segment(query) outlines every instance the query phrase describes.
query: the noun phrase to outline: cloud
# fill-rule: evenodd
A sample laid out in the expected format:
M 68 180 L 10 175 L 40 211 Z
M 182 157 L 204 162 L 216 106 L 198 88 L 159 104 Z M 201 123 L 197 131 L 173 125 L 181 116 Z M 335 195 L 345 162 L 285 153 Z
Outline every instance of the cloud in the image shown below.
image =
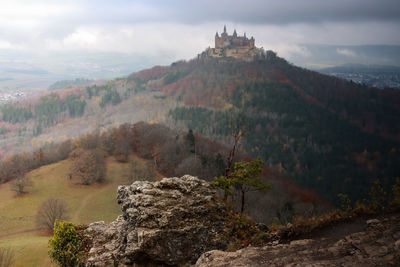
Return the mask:
M 349 49 L 343 48 L 337 48 L 336 51 L 338 54 L 350 57 L 356 57 L 356 53 L 353 51 Z
M 10 44 L 8 41 L 0 40 L 0 49 L 7 49 L 12 48 L 11 42 Z
M 383 1 L 369 0 L 337 0 L 333 1 L 309 0 L 288 0 L 284 1 L 266 0 L 249 0 L 245 1 L 233 0 L 227 0 L 179 1 L 165 2 L 166 5 L 175 7 L 172 13 L 177 20 L 194 23 L 198 22 L 226 20 L 244 23 L 265 24 L 311 23 L 343 21 L 353 22 L 354 21 L 369 21 L 373 20 L 382 21 L 399 21 L 400 4 L 398 0 L 387 0 Z M 149 1 L 154 2 L 161 3 L 158 1 Z M 171 14 L 166 13 L 167 17 Z
M 352 22 L 357 21 L 399 21 L 400 5 L 399 0 L 386 0 L 382 1 L 370 0 L 287 0 L 283 1 L 269 0 L 249 0 L 245 1 L 239 0 L 204 0 L 200 1 L 194 0 L 171 0 L 167 1 L 161 0 L 133 1 L 109 1 L 83 1 L 85 10 L 92 10 L 87 17 L 89 21 L 101 21 L 115 22 L 122 21 L 133 23 L 142 22 L 157 22 L 164 21 L 189 24 L 210 23 L 218 21 L 235 21 L 239 23 L 262 24 L 314 23 L 342 21 Z
M 246 1 L 236 0 L 173 0 L 169 1 L 159 0 L 120 0 L 108 1 L 74 0 L 70 1 L 50 0 L 24 1 L 12 0 L 1 0 L 0 5 L 0 48 L 24 50 L 33 53 L 72 51 L 117 52 L 177 59 L 194 57 L 208 46 L 213 46 L 213 38 L 216 30 L 221 31 L 225 23 L 231 33 L 235 27 L 241 34 L 245 31 L 256 39 L 256 45 L 275 50 L 278 54 L 289 58 L 297 55 L 308 56 L 310 52 L 302 44 L 308 43 L 338 45 L 382 44 L 400 44 L 400 36 L 398 32 L 400 25 L 400 1 L 396 0 L 377 1 L 373 0 L 288 0 L 284 1 L 266 0 L 250 0 Z

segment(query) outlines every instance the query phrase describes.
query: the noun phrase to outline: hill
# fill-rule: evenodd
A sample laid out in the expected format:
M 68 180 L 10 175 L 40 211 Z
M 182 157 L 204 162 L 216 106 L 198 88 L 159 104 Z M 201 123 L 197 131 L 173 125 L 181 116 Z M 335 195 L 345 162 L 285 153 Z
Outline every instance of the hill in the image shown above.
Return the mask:
M 158 67 L 133 74 L 128 78 L 142 84 L 150 84 L 166 97 L 174 97 L 185 105 L 170 110 L 169 115 L 175 123 L 182 123 L 195 131 L 225 141 L 229 135 L 229 125 L 240 118 L 247 125 L 241 125 L 247 132 L 243 146 L 253 156 L 259 156 L 272 167 L 305 186 L 316 190 L 330 202 L 338 203 L 337 193 L 345 193 L 355 200 L 365 197 L 375 179 L 380 179 L 384 185 L 393 184 L 395 177 L 400 176 L 399 159 L 400 92 L 393 89 L 380 90 L 321 74 L 291 65 L 268 50 L 264 59 L 247 62 L 240 61 L 228 58 L 220 59 L 209 58 L 175 63 L 168 67 Z
M 73 86 L 82 85 L 86 85 L 95 83 L 95 80 L 88 79 L 82 78 L 77 78 L 73 80 L 66 80 L 58 81 L 52 84 L 48 87 L 48 90 L 52 91 L 53 90 L 57 90 Z
M 108 222 L 114 219 L 118 214 L 118 208 L 114 199 L 118 185 L 128 184 L 139 179 L 157 180 L 165 174 L 175 176 L 190 173 L 199 177 L 212 181 L 214 177 L 224 173 L 226 164 L 225 158 L 229 151 L 227 147 L 192 133 L 179 133 L 162 125 L 142 123 L 132 125 L 126 124 L 102 133 L 95 132 L 74 140 L 65 142 L 59 145 L 45 147 L 31 153 L 22 153 L 4 159 L 0 165 L 0 233 L 0 247 L 10 248 L 16 252 L 16 267 L 28 262 L 42 266 L 49 264 L 46 252 L 47 235 L 36 228 L 35 217 L 41 203 L 50 197 L 63 199 L 67 203 L 69 219 L 72 223 L 81 224 L 102 220 Z M 303 214 L 307 211 L 313 214 L 325 209 L 326 205 L 317 195 L 290 182 L 280 175 L 267 168 L 263 168 L 263 179 L 273 186 L 267 195 L 253 193 L 246 197 L 246 212 L 260 222 L 269 223 L 274 219 L 284 223 L 297 214 Z M 75 165 L 79 162 L 87 162 L 84 151 L 97 151 L 107 159 L 104 166 L 107 170 L 104 181 L 98 184 L 86 184 L 75 170 L 90 176 L 82 167 L 91 168 L 84 164 Z M 28 193 L 18 195 L 12 189 L 12 183 L 19 177 L 29 178 L 33 183 L 33 187 L 28 187 Z M 235 161 L 252 159 L 240 149 L 237 153 Z
M 74 87 L 3 107 L 0 131 L 4 139 L 0 140 L 0 148 L 5 155 L 65 140 L 98 129 L 102 131 L 126 122 L 134 123 L 141 120 L 162 123 L 181 130 L 191 129 L 195 132 L 227 144 L 232 142 L 230 129 L 240 126 L 244 136 L 242 142 L 243 148 L 253 157 L 261 157 L 271 169 L 276 170 L 286 177 L 318 192 L 328 201 L 338 205 L 337 193 L 345 193 L 354 201 L 366 197 L 375 179 L 379 179 L 384 186 L 389 186 L 400 173 L 400 147 L 400 91 L 392 89 L 376 89 L 294 66 L 268 50 L 263 58 L 248 62 L 227 58 L 202 58 L 176 62 L 168 66 L 158 66 L 132 74 L 128 77 L 84 87 Z
M 119 214 L 119 208 L 115 199 L 117 188 L 119 185 L 128 183 L 128 179 L 129 163 L 117 163 L 113 158 L 108 158 L 107 163 L 108 170 L 105 184 L 86 186 L 80 184 L 78 180 L 68 178 L 71 162 L 67 160 L 44 166 L 27 174 L 33 182 L 33 187 L 29 189 L 29 193 L 22 196 L 15 196 L 15 192 L 10 190 L 10 182 L 5 184 L 0 184 L 0 247 L 12 248 L 15 253 L 16 262 L 14 266 L 26 266 L 27 261 L 32 266 L 51 266 L 47 253 L 47 242 L 49 237 L 46 233 L 42 233 L 36 229 L 35 222 L 35 216 L 41 202 L 50 197 L 59 198 L 66 201 L 68 210 L 69 221 L 79 224 L 86 224 L 93 221 L 103 221 L 110 222 L 116 218 Z

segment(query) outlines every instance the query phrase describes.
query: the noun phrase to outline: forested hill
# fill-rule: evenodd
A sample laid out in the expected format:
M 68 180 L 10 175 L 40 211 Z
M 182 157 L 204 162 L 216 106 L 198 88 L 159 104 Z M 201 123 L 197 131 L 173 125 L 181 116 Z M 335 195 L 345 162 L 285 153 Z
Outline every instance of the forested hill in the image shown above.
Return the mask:
M 43 144 L 62 141 L 97 129 L 101 131 L 125 123 L 134 123 L 141 120 L 183 126 L 219 141 L 227 141 L 231 147 L 230 128 L 238 125 L 244 136 L 241 146 L 253 157 L 260 156 L 270 168 L 280 171 L 282 175 L 317 191 L 330 202 L 337 203 L 339 193 L 347 194 L 353 201 L 367 196 L 376 178 L 385 186 L 393 184 L 396 177 L 400 177 L 400 90 L 371 88 L 297 67 L 292 65 L 268 50 L 265 57 L 249 62 L 225 58 L 204 58 L 177 62 L 165 67 L 158 66 L 135 73 L 127 77 L 85 86 L 75 86 L 54 91 L 50 93 L 0 107 L 0 157 L 31 149 Z
M 400 176 L 399 130 L 400 124 L 400 91 L 392 89 L 381 90 L 349 82 L 294 66 L 269 50 L 264 58 L 249 62 L 227 59 L 208 58 L 177 62 L 168 67 L 156 67 L 133 74 L 127 79 L 140 87 L 145 85 L 153 90 L 160 91 L 161 97 L 173 97 L 185 104 L 170 111 L 169 116 L 177 122 L 183 122 L 195 131 L 221 140 L 229 134 L 229 123 L 240 118 L 247 124 L 241 126 L 246 134 L 243 143 L 245 149 L 254 156 L 260 156 L 269 166 L 279 169 L 282 173 L 306 186 L 316 190 L 329 201 L 337 203 L 337 193 L 345 193 L 353 200 L 364 198 L 377 178 L 385 187 L 394 183 L 395 178 Z

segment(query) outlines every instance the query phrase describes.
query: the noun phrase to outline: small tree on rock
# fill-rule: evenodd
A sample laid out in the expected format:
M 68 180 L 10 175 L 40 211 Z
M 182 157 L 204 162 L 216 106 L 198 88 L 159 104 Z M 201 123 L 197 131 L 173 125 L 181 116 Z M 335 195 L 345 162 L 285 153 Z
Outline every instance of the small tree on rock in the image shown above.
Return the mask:
M 224 176 L 216 177 L 213 184 L 224 191 L 224 195 L 232 195 L 235 189 L 240 194 L 241 202 L 240 213 L 242 214 L 244 210 L 245 204 L 245 199 L 246 193 L 252 191 L 256 191 L 267 192 L 270 188 L 270 184 L 266 183 L 262 181 L 262 172 L 264 163 L 260 159 L 256 159 L 249 162 L 236 162 L 234 166 L 234 170 L 228 177 Z

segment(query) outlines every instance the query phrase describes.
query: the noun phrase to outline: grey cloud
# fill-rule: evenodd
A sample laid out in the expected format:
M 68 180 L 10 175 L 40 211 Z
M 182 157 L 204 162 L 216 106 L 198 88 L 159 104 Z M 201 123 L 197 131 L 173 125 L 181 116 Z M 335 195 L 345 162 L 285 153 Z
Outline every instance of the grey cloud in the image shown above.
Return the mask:
M 87 5 L 100 12 L 87 17 L 94 21 L 101 19 L 116 22 L 122 21 L 135 23 L 142 22 L 148 22 L 171 21 L 190 24 L 195 23 L 207 23 L 217 21 L 234 21 L 239 23 L 262 24 L 315 23 L 341 21 L 369 21 L 373 20 L 380 21 L 400 21 L 400 0 L 337 0 L 333 1 L 317 0 L 288 0 L 284 1 L 266 0 L 205 0 L 201 1 L 191 0 L 175 0 L 169 1 L 151 0 L 149 1 L 135 1 L 133 5 L 130 1 L 107 2 L 99 5 Z M 137 10 L 138 5 L 149 9 Z M 109 15 L 114 12 L 114 16 Z M 119 4 L 123 5 L 123 7 L 117 5 Z

